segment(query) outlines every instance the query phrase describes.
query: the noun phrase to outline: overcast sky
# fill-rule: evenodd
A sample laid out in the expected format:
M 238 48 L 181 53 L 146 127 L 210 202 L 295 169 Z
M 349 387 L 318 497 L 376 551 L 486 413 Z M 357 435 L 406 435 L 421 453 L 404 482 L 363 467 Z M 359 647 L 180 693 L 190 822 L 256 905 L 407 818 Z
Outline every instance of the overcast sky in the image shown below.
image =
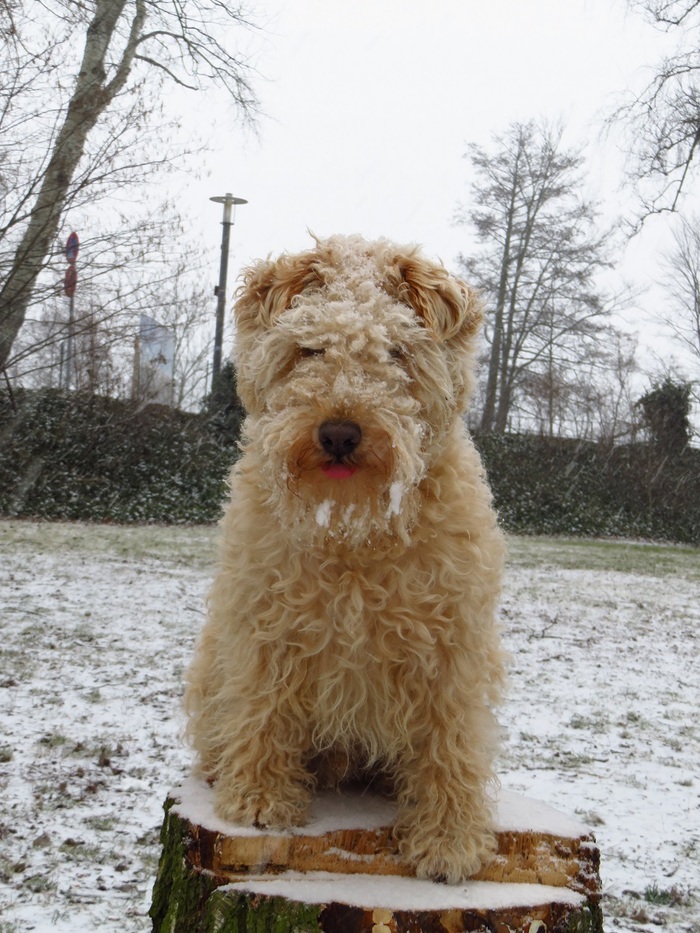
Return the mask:
M 207 199 L 228 191 L 250 202 L 238 209 L 231 241 L 231 278 L 252 258 L 310 247 L 307 227 L 320 235 L 356 232 L 419 244 L 454 270 L 459 251 L 470 248 L 466 231 L 452 224 L 456 204 L 469 201 L 469 167 L 464 157 L 467 141 L 489 146 L 491 135 L 503 132 L 512 121 L 562 118 L 566 145 L 587 144 L 593 194 L 601 198 L 609 215 L 625 205 L 627 195 L 619 192 L 621 159 L 617 145 L 600 137 L 603 117 L 628 89 L 644 85 L 646 67 L 653 66 L 670 46 L 668 39 L 627 8 L 625 0 L 286 0 L 257 0 L 262 32 L 254 41 L 256 65 L 263 76 L 256 84 L 263 110 L 258 137 L 242 131 L 228 110 L 198 105 L 198 124 L 212 122 L 218 150 L 203 160 L 204 178 L 190 183 L 186 195 L 193 226 L 214 243 L 220 243 L 221 208 Z M 668 239 L 668 223 L 655 221 L 627 251 L 623 271 L 643 288 L 651 279 L 655 253 Z M 654 339 L 654 325 L 643 319 L 643 297 L 627 316 L 641 323 L 644 339 Z

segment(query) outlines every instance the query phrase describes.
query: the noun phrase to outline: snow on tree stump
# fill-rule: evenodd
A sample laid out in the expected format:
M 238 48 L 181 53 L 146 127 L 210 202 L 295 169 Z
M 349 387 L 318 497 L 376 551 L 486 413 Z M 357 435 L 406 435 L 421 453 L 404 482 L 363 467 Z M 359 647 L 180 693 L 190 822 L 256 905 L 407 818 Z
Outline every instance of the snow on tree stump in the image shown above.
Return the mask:
M 602 933 L 598 852 L 594 837 L 585 826 L 538 802 L 502 791 L 497 807 L 498 853 L 493 862 L 467 883 L 451 886 L 417 879 L 397 856 L 391 833 L 396 807 L 388 800 L 367 794 L 320 795 L 314 802 L 310 824 L 284 833 L 258 830 L 222 822 L 214 813 L 212 791 L 206 784 L 191 778 L 167 798 L 161 838 L 163 849 L 150 912 L 154 933 L 299 933 L 322 931 L 329 933 L 462 933 Z

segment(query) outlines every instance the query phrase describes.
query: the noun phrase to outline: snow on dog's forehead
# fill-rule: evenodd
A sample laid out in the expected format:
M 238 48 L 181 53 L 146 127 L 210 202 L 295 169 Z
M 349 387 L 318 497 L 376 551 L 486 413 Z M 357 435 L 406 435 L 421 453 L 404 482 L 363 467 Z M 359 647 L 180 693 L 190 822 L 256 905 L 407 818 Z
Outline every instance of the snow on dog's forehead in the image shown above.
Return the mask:
M 374 243 L 369 243 L 360 235 L 349 236 L 335 235 L 320 245 L 327 249 L 332 256 L 332 265 L 338 276 L 351 280 L 377 280 L 381 274 L 377 259 L 377 253 L 386 252 L 390 245 L 387 241 L 381 240 Z M 326 271 L 331 271 L 329 266 Z
M 277 321 L 278 327 L 295 340 L 321 338 L 328 344 L 351 341 L 384 345 L 406 336 L 409 330 L 421 331 L 419 320 L 413 309 L 389 296 L 379 283 L 376 266 L 368 261 L 347 273 L 347 269 L 334 269 L 325 275 L 326 281 L 322 288 L 313 287 L 295 296 L 290 307 Z
M 309 295 L 306 300 L 303 292 L 279 321 L 279 326 L 295 338 L 303 334 L 323 336 L 330 342 L 335 338 L 352 338 L 362 335 L 368 340 L 383 343 L 405 332 L 412 322 L 417 325 L 417 317 L 409 308 L 394 302 L 387 296 L 381 293 L 372 295 L 368 300 L 363 301 L 354 296 L 334 297 L 318 293 Z

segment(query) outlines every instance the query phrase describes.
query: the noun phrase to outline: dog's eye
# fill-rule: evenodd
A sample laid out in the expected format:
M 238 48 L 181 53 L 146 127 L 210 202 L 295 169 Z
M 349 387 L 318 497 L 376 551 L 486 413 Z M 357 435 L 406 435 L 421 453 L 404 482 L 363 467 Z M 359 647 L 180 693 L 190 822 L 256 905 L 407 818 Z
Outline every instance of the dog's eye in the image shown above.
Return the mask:
M 299 354 L 302 358 L 306 358 L 323 355 L 325 352 L 323 348 L 317 348 L 300 346 L 298 349 Z
M 389 355 L 392 360 L 399 362 L 404 362 L 406 358 L 406 355 L 404 351 L 401 347 L 392 347 L 389 351 Z

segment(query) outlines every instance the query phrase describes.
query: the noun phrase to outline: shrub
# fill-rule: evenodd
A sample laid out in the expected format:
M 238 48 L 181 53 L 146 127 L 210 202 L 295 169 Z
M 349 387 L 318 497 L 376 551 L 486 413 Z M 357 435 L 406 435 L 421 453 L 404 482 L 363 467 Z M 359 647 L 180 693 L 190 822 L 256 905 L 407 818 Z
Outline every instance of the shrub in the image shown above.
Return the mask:
M 27 517 L 131 523 L 192 523 L 217 521 L 226 495 L 226 476 L 237 455 L 237 438 L 242 413 L 232 396 L 236 386 L 227 372 L 221 402 L 201 414 L 190 414 L 153 404 L 144 408 L 135 403 L 81 394 L 65 395 L 55 390 L 17 393 L 17 411 L 0 396 L 0 514 Z M 485 463 L 503 527 L 514 533 L 636 537 L 700 544 L 700 452 L 687 446 L 671 457 L 655 443 L 610 447 L 588 442 L 523 435 L 475 435 Z
M 17 412 L 12 412 L 8 405 L 0 406 L 0 512 L 7 515 L 122 522 L 160 522 L 187 523 L 215 521 L 219 515 L 226 492 L 225 477 L 237 454 L 237 438 L 209 431 L 206 416 L 186 413 L 155 404 L 142 408 L 137 404 L 103 397 L 77 394 L 70 396 L 51 391 L 17 393 Z
M 612 447 L 589 442 L 524 435 L 475 435 L 475 441 L 482 454 L 502 523 L 507 530 L 517 533 L 636 537 L 700 544 L 700 451 L 687 447 L 676 457 L 664 457 L 655 445 L 637 444 Z

